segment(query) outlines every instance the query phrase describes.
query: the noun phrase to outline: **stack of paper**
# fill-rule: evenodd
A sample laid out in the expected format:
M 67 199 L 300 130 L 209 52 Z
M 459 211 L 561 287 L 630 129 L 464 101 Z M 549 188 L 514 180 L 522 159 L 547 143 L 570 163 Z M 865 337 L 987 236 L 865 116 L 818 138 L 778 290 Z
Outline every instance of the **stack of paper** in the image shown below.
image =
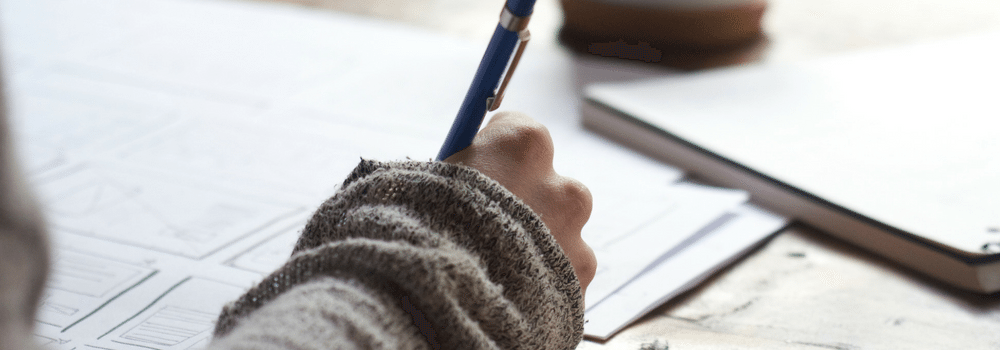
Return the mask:
M 472 44 L 392 24 L 289 7 L 207 0 L 5 0 L 2 4 L 5 74 L 16 139 L 32 182 L 41 197 L 52 232 L 55 252 L 52 277 L 43 298 L 36 329 L 38 341 L 63 349 L 197 349 L 207 344 L 218 309 L 285 261 L 303 223 L 362 157 L 377 159 L 431 159 L 442 142 L 486 43 Z M 587 295 L 587 334 L 605 338 L 668 298 L 687 289 L 783 225 L 783 220 L 745 205 L 745 193 L 679 182 L 683 174 L 583 130 L 576 122 L 578 101 L 568 57 L 560 53 L 528 50 L 505 100 L 505 107 L 523 110 L 548 126 L 556 143 L 556 169 L 589 185 L 596 205 L 584 235 L 598 253 L 600 270 Z

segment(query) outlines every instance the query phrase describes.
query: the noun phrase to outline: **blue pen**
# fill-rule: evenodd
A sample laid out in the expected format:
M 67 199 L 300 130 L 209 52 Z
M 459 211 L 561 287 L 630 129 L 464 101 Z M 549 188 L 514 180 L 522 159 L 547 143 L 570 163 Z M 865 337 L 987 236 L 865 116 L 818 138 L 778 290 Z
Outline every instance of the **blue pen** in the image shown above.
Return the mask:
M 470 87 L 458 112 L 457 116 L 437 157 L 440 161 L 469 146 L 479 129 L 486 113 L 498 109 L 507 85 L 531 35 L 526 28 L 535 0 L 508 0 L 501 12 L 499 23 L 490 41 Z M 501 85 L 500 80 L 506 68 L 506 74 Z M 516 45 L 517 51 L 513 53 Z M 499 90 L 496 90 L 499 83 Z

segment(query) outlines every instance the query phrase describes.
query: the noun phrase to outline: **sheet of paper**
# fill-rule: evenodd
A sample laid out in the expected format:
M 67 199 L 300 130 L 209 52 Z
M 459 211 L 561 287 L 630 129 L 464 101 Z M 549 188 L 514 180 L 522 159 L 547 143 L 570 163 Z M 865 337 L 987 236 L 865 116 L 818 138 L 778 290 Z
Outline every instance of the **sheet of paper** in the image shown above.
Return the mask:
M 37 318 L 36 340 L 56 349 L 197 349 L 208 343 L 219 309 L 287 260 L 299 232 L 312 210 L 335 189 L 362 156 L 378 159 L 429 158 L 435 154 L 469 80 L 458 68 L 475 69 L 475 45 L 394 25 L 288 7 L 217 1 L 59 1 L 9 0 L 2 3 L 6 84 L 19 150 L 44 207 L 53 238 L 53 272 Z M 407 69 L 440 94 L 413 94 L 414 80 L 393 84 Z M 365 47 L 374 42 L 382 45 L 365 49 L 371 56 L 342 51 L 341 47 Z M 401 65 L 397 50 L 416 52 Z M 380 101 L 387 94 L 400 95 L 388 103 Z
M 470 43 L 395 24 L 286 6 L 213 0 L 0 0 L 0 20 L 9 107 L 20 154 L 43 205 L 53 236 L 55 266 L 38 317 L 36 339 L 56 349 L 198 349 L 208 343 L 217 310 L 284 262 L 311 211 L 332 193 L 360 158 L 428 160 L 437 153 L 486 44 Z M 606 295 L 625 282 L 686 241 L 727 207 L 743 201 L 742 193 L 674 184 L 683 173 L 586 131 L 577 124 L 578 94 L 568 54 L 529 48 L 512 82 L 503 109 L 522 110 L 548 126 L 556 145 L 556 170 L 585 182 L 595 197 L 595 210 L 584 234 L 602 249 L 604 273 L 611 270 Z M 610 248 L 637 250 L 646 238 L 658 243 L 638 261 Z
M 262 273 L 245 269 L 224 260 L 250 259 L 245 242 L 258 242 L 274 235 L 277 228 L 300 223 L 303 216 L 286 218 L 267 229 L 249 233 L 241 243 L 233 243 L 200 260 L 165 250 L 154 250 L 142 245 L 77 234 L 58 227 L 52 228 L 54 247 L 52 272 L 48 287 L 43 295 L 36 325 L 36 338 L 55 348 L 68 349 L 104 348 L 108 349 L 195 348 L 188 346 L 210 339 L 211 327 L 222 305 L 234 299 L 262 278 Z M 181 323 L 197 314 L 200 320 L 212 315 L 208 323 L 198 322 L 176 329 L 179 325 L 162 325 L 160 332 L 180 332 L 185 334 L 183 341 L 177 339 L 176 344 L 148 343 L 149 337 L 131 339 L 142 332 L 132 329 L 151 315 L 164 310 L 175 316 Z
M 651 268 L 639 275 L 612 295 L 593 305 L 588 304 L 586 314 L 585 335 L 600 339 L 606 339 L 629 324 L 668 300 L 690 289 L 788 224 L 785 219 L 750 205 L 743 205 L 731 209 L 699 234 L 699 239 L 665 257 Z
M 592 247 L 598 260 L 597 272 L 586 294 L 586 304 L 588 309 L 598 304 L 656 261 L 663 255 L 684 244 L 690 239 L 697 239 L 696 233 L 702 228 L 713 222 L 733 208 L 745 202 L 748 198 L 744 191 L 721 189 L 683 183 L 679 183 L 660 191 L 654 189 L 633 197 L 621 196 L 620 202 L 610 201 L 595 205 L 595 210 L 603 213 L 588 223 L 583 232 L 583 238 Z

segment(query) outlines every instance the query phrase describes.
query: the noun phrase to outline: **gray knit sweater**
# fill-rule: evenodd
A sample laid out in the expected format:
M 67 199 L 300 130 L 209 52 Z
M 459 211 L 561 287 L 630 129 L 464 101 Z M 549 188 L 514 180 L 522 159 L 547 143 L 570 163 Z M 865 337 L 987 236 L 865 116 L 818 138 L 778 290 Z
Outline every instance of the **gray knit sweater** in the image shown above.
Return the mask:
M 582 338 L 583 312 L 581 289 L 570 262 L 536 214 L 502 186 L 471 168 L 443 163 L 406 162 L 384 163 L 365 160 L 355 169 L 335 196 L 324 203 L 305 227 L 289 262 L 224 309 L 217 324 L 213 349 L 573 349 Z
M 502 186 L 471 168 L 442 163 L 385 163 L 362 161 L 335 196 L 322 205 L 305 228 L 289 262 L 224 309 L 218 321 L 213 349 L 570 349 L 582 339 L 583 309 L 580 286 L 570 262 L 535 213 Z M 0 350 L 36 348 L 30 331 L 47 271 L 47 245 L 37 208 L 13 163 L 8 131 L 0 112 Z

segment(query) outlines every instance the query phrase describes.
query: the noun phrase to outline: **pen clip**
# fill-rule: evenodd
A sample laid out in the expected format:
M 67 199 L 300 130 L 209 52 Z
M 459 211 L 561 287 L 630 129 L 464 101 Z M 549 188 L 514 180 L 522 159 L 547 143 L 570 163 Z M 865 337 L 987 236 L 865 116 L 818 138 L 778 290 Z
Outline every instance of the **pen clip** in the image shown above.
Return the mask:
M 530 39 L 530 33 L 527 29 L 523 29 L 518 32 L 519 43 L 517 49 L 505 74 L 502 82 L 498 90 L 493 97 L 489 97 L 487 100 L 487 111 L 493 111 L 499 108 L 501 103 L 507 86 L 513 73 L 515 70 L 527 44 Z

